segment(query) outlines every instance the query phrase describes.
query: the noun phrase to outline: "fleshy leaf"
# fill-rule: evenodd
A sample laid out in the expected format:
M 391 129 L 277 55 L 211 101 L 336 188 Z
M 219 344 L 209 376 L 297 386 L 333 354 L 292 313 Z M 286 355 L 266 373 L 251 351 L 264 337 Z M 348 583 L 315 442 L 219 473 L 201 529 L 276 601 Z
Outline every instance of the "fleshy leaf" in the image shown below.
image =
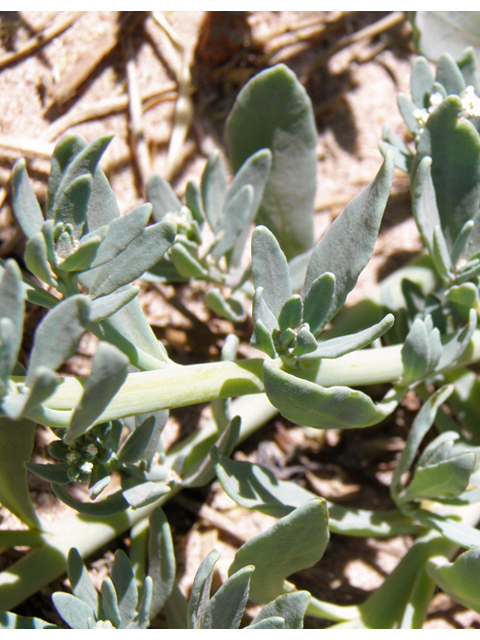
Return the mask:
M 95 610 L 87 603 L 81 600 L 75 596 L 68 593 L 60 592 L 55 592 L 52 596 L 52 600 L 59 614 L 71 629 L 88 629 L 88 618 L 95 618 Z
M 335 276 L 327 271 L 314 280 L 303 300 L 304 309 L 303 318 L 305 322 L 309 324 L 311 332 L 316 336 L 322 331 L 326 324 L 329 317 L 335 294 Z
M 219 152 L 215 152 L 209 157 L 202 176 L 200 186 L 202 199 L 203 209 L 211 229 L 216 233 L 221 221 L 223 208 L 225 200 L 227 187 L 226 175 L 221 162 Z
M 59 198 L 56 198 L 54 209 L 54 217 L 55 223 L 61 222 L 72 225 L 74 238 L 79 239 L 82 234 L 82 230 L 85 222 L 92 185 L 92 178 L 90 174 L 80 175 L 71 182 Z
M 73 548 L 69 551 L 67 563 L 67 571 L 72 591 L 75 596 L 92 607 L 96 612 L 99 604 L 99 596 L 94 586 L 89 574 L 77 549 Z
M 282 595 L 266 605 L 254 619 L 250 625 L 254 625 L 265 619 L 272 617 L 279 617 L 284 619 L 285 623 L 284 629 L 303 629 L 303 625 L 304 617 L 312 595 L 307 591 L 299 591 Z
M 108 225 L 108 231 L 103 241 L 91 266 L 93 268 L 100 266 L 112 260 L 120 253 L 126 249 L 129 244 L 139 236 L 144 231 L 151 213 L 151 207 L 148 203 L 136 207 L 124 216 L 112 220 Z M 101 227 L 90 235 L 97 235 L 105 227 Z
M 51 484 L 52 489 L 59 499 L 67 505 L 79 512 L 88 516 L 99 517 L 106 517 L 120 513 L 124 511 L 129 507 L 129 503 L 125 499 L 120 491 L 108 497 L 100 502 L 82 502 L 76 499 L 62 485 L 55 483 Z
M 363 349 L 379 338 L 393 326 L 394 318 L 393 314 L 388 314 L 380 322 L 375 325 L 357 333 L 327 340 L 318 343 L 318 347 L 313 351 L 305 355 L 305 358 L 337 358 L 358 349 Z
M 401 478 L 410 468 L 420 445 L 424 437 L 434 421 L 439 408 L 451 394 L 453 390 L 453 385 L 442 387 L 437 391 L 426 401 L 417 415 L 414 421 L 398 464 L 394 472 L 391 484 L 391 489 L 392 497 L 397 498 L 402 487 Z
M 291 70 L 281 63 L 256 75 L 240 92 L 226 124 L 226 135 L 229 158 L 233 171 L 237 172 L 246 160 L 260 150 L 269 148 L 272 153 L 272 165 L 256 220 L 258 224 L 263 224 L 273 232 L 288 259 L 311 248 L 313 240 L 313 207 L 316 188 L 316 146 L 317 136 L 312 105 L 304 88 Z
M 239 266 L 243 251 L 244 246 L 250 231 L 250 226 L 254 221 L 263 196 L 265 186 L 270 170 L 272 162 L 272 153 L 267 149 L 262 149 L 246 160 L 233 179 L 225 198 L 225 212 L 229 204 L 241 189 L 246 185 L 251 185 L 253 189 L 253 197 L 248 215 L 246 221 L 244 229 L 239 233 L 231 255 L 230 262 L 231 266 L 235 267 Z
M 233 297 L 225 299 L 219 289 L 215 288 L 209 290 L 206 294 L 204 300 L 207 306 L 216 314 L 220 317 L 225 318 L 233 322 L 240 322 L 244 320 L 246 316 L 244 308 L 240 301 Z
M 318 277 L 328 272 L 335 276 L 335 288 L 334 299 L 326 320 L 331 319 L 343 304 L 348 294 L 353 288 L 361 272 L 371 258 L 390 190 L 394 166 L 394 154 L 388 153 L 374 181 L 348 204 L 345 210 L 331 225 L 324 236 L 316 246 L 309 261 L 304 287 L 304 294 L 308 294 L 310 288 Z
M 15 165 L 12 173 L 13 205 L 15 216 L 22 230 L 29 239 L 41 231 L 44 221 L 43 215 L 39 204 L 32 187 L 27 173 L 25 160 L 22 157 Z
M 148 202 L 152 204 L 152 217 L 155 222 L 159 222 L 164 218 L 167 213 L 175 213 L 182 207 L 181 203 L 176 196 L 171 187 L 159 174 L 153 174 L 148 180 L 146 188 L 146 194 Z
M 42 321 L 36 331 L 26 379 L 26 385 L 31 386 L 35 379 L 36 373 L 40 366 L 45 366 L 55 371 L 74 353 L 85 330 L 88 320 L 90 301 L 84 295 L 77 295 L 66 299 L 54 308 Z
M 228 578 L 208 603 L 204 626 L 201 628 L 220 629 L 238 629 L 240 625 L 248 599 L 250 580 L 255 569 L 252 565 L 242 568 Z
M 92 301 L 90 313 L 90 322 L 99 322 L 108 318 L 114 314 L 136 297 L 139 291 L 139 287 L 126 285 L 126 287 L 118 289 L 113 293 L 96 299 Z
M 73 413 L 69 427 L 64 437 L 64 442 L 69 445 L 92 426 L 118 391 L 126 379 L 127 374 L 128 360 L 124 354 L 114 346 L 107 343 L 100 343 L 92 363 L 91 373 L 85 382 L 82 398 Z
M 274 316 L 278 318 L 282 308 L 290 297 L 292 292 L 287 260 L 274 235 L 265 227 L 260 226 L 255 229 L 252 238 L 252 270 L 255 289 L 263 287 L 263 299 Z
M 476 12 L 454 11 L 416 11 L 413 20 L 415 47 L 431 61 L 436 61 L 447 51 L 456 59 L 460 57 L 467 46 L 471 45 L 477 51 L 477 57 L 480 52 L 480 17 Z
M 122 550 L 115 551 L 115 559 L 112 567 L 111 578 L 113 584 L 116 592 L 121 620 L 121 628 L 127 629 L 135 616 L 138 599 L 138 593 L 132 568 L 128 558 Z
M 473 124 L 466 119 L 458 117 L 463 107 L 459 97 L 450 95 L 435 109 L 428 119 L 424 133 L 417 147 L 416 164 L 425 156 L 432 157 L 431 173 L 442 230 L 449 250 L 451 251 L 457 237 L 466 222 L 476 217 L 480 204 L 480 137 Z M 465 254 L 467 258 L 476 253 L 480 235 L 480 229 L 473 229 Z M 462 153 L 452 153 L 452 149 L 462 149 Z
M 10 320 L 8 332 L 9 338 L 8 345 L 8 363 L 0 367 L 1 376 L 5 380 L 10 373 L 16 361 L 22 338 L 23 332 L 24 297 L 25 297 L 21 274 L 19 267 L 12 259 L 6 262 L 0 282 L 0 317 Z
M 249 216 L 254 197 L 254 191 L 252 185 L 246 185 L 236 193 L 234 198 L 227 203 L 222 213 L 222 218 L 217 228 L 217 235 L 222 234 L 219 240 L 214 246 L 211 251 L 212 257 L 217 261 L 225 254 L 231 250 L 234 246 L 238 246 L 238 239 L 244 230 L 249 228 Z
M 149 520 L 148 557 L 148 574 L 153 578 L 153 592 L 149 615 L 152 620 L 163 607 L 165 603 L 170 596 L 174 585 L 176 570 L 176 565 L 173 542 L 169 524 L 162 510 L 158 508 L 151 513 Z
M 95 298 L 107 295 L 138 278 L 161 259 L 174 241 L 176 230 L 175 225 L 167 220 L 148 227 L 127 246 L 124 250 L 106 264 L 99 268 L 95 278 L 89 290 L 90 294 Z
M 40 232 L 30 238 L 26 246 L 25 255 L 24 257 L 26 265 L 30 272 L 38 278 L 51 286 L 56 286 L 56 282 L 54 276 L 48 257 L 47 245 L 44 233 Z
M 208 603 L 215 564 L 221 555 L 213 549 L 202 562 L 195 576 L 187 605 L 187 627 L 190 629 L 196 629 L 201 628 L 204 620 L 206 607 Z
M 30 498 L 27 481 L 27 471 L 23 464 L 31 458 L 34 444 L 34 435 L 36 428 L 36 424 L 27 419 L 11 420 L 5 417 L 0 417 L 0 503 L 8 509 L 29 526 L 36 529 L 41 527 Z
M 329 539 L 327 509 L 324 499 L 316 498 L 306 503 L 283 518 L 266 531 L 252 538 L 239 549 L 229 570 L 229 575 L 248 565 L 254 565 L 255 571 L 251 580 L 250 599 L 258 603 L 268 602 L 284 593 L 284 580 L 293 573 L 314 565 L 322 557 Z
M 263 365 L 263 374 L 266 393 L 270 401 L 280 412 L 283 416 L 300 425 L 326 429 L 331 428 L 360 428 L 378 423 L 388 415 L 382 407 L 375 405 L 371 398 L 362 392 L 345 387 L 337 386 L 326 388 L 309 381 L 301 379 L 282 370 L 266 360 Z M 393 410 L 393 405 L 389 410 Z
M 428 573 L 441 589 L 455 601 L 461 604 L 465 607 L 479 613 L 480 611 L 480 598 L 478 592 L 478 576 L 480 569 L 480 548 L 474 548 L 463 553 L 452 563 L 447 563 L 438 567 L 428 569 Z

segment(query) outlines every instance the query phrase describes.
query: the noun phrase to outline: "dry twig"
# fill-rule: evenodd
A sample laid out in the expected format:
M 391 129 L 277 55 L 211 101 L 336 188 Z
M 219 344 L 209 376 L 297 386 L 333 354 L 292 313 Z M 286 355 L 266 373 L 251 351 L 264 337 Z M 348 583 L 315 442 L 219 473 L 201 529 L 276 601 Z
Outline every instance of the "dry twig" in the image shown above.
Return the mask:
M 325 51 L 318 55 L 303 76 L 308 77 L 317 68 L 325 64 L 328 59 L 341 50 L 364 39 L 371 39 L 392 28 L 405 20 L 405 12 L 393 12 L 380 20 L 356 32 L 343 37 L 336 41 L 334 45 Z
M 93 72 L 105 57 L 109 53 L 116 47 L 120 40 L 119 36 L 124 30 L 131 32 L 143 17 L 145 12 L 124 12 L 119 15 L 118 22 L 115 28 L 108 27 L 105 31 L 101 33 L 93 43 L 89 43 L 88 47 L 83 51 L 69 73 L 57 83 L 51 92 L 51 97 L 52 101 L 48 108 L 54 104 L 59 105 L 63 104 L 73 97 L 78 89 Z
M 135 53 L 131 39 L 127 37 L 126 46 L 126 54 L 127 58 L 126 67 L 128 97 L 129 125 L 132 151 L 134 159 L 136 163 L 143 190 L 152 171 L 151 161 L 143 129 L 142 116 L 142 103 L 139 91 L 137 68 L 135 58 Z
M 75 12 L 62 18 L 51 26 L 36 34 L 28 40 L 18 50 L 6 54 L 0 58 L 0 69 L 5 67 L 31 54 L 70 27 L 84 12 Z
M 109 116 L 116 113 L 120 113 L 127 110 L 129 103 L 129 98 L 127 94 L 117 96 L 101 100 L 93 104 L 78 107 L 69 111 L 51 123 L 41 135 L 40 138 L 45 140 L 52 141 L 68 129 L 78 124 L 86 121 Z M 172 100 L 177 100 L 176 84 L 172 83 L 163 88 L 152 88 L 145 95 L 141 96 L 142 108 L 143 113 L 160 102 Z
M 191 78 L 189 57 L 185 48 L 172 28 L 161 12 L 152 12 L 152 17 L 168 37 L 178 53 L 180 58 L 180 69 L 176 72 L 178 87 L 178 96 L 175 107 L 174 122 L 170 141 L 167 154 L 167 158 L 164 178 L 168 181 L 170 181 L 178 168 L 181 155 L 181 150 L 189 131 L 193 118 L 193 106 L 192 95 L 194 91 Z

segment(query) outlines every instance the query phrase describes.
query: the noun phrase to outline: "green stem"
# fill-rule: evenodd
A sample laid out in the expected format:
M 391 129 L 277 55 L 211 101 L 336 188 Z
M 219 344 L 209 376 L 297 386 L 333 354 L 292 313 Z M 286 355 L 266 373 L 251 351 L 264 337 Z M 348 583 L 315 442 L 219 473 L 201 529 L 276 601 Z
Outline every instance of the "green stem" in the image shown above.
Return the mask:
M 343 606 L 319 600 L 313 597 L 312 597 L 306 612 L 306 614 L 317 618 L 338 622 L 349 620 L 354 620 L 360 618 L 361 612 L 359 606 Z
M 177 485 L 166 495 L 153 504 L 137 510 L 130 509 L 120 514 L 107 518 L 97 519 L 78 514 L 53 523 L 42 523 L 46 531 L 42 534 L 46 544 L 33 550 L 9 568 L 0 573 L 0 611 L 9 611 L 65 572 L 67 555 L 70 548 L 75 547 L 84 558 L 127 531 L 135 524 L 148 517 L 155 508 L 164 504 L 181 490 L 181 486 Z M 240 415 L 242 422 L 240 442 L 247 438 L 276 414 L 276 409 L 270 404 L 265 396 L 246 396 L 232 402 L 232 415 Z M 211 420 L 202 429 L 168 452 L 166 459 L 166 466 L 171 467 L 179 455 L 188 456 L 187 469 L 193 467 L 203 456 L 201 444 L 216 435 L 216 424 Z
M 263 358 L 230 362 L 222 362 L 185 366 L 173 365 L 166 368 L 129 374 L 123 386 L 95 423 L 100 423 L 133 415 L 186 406 L 222 398 L 235 397 L 263 392 L 262 368 Z M 403 373 L 401 345 L 356 351 L 336 359 L 322 359 L 318 364 L 314 379 L 317 384 L 327 387 L 338 385 L 355 387 L 398 381 Z M 55 392 L 41 407 L 29 412 L 28 418 L 48 426 L 67 428 L 70 422 L 73 407 L 77 406 L 82 396 L 84 379 L 71 377 L 64 379 Z M 457 367 L 480 360 L 480 331 L 476 331 L 468 348 L 456 366 Z M 21 383 L 25 380 L 21 377 L 13 377 L 12 382 Z M 302 371 L 291 371 L 298 375 Z

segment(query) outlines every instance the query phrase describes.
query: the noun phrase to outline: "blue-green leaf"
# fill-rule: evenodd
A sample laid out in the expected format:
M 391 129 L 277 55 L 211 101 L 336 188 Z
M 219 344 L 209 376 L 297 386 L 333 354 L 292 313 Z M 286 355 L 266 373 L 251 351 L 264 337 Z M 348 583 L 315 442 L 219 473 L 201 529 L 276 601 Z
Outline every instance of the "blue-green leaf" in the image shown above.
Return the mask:
M 461 604 L 465 607 L 474 611 L 480 612 L 480 597 L 478 591 L 478 576 L 480 569 L 480 548 L 474 548 L 463 553 L 452 563 L 446 563 L 437 567 L 428 566 L 428 573 L 441 589 L 455 601 Z
M 56 287 L 57 285 L 51 266 L 49 262 L 47 245 L 45 236 L 41 231 L 30 238 L 26 246 L 24 259 L 27 267 L 31 273 L 44 282 L 52 286 Z
M 304 321 L 309 325 L 311 331 L 315 336 L 319 335 L 327 323 L 334 300 L 335 290 L 335 277 L 332 273 L 326 272 L 314 280 L 303 300 L 304 309 L 303 316 Z
M 252 270 L 255 289 L 263 287 L 263 299 L 274 316 L 277 319 L 284 305 L 292 295 L 290 277 L 286 258 L 276 238 L 266 227 L 260 226 L 255 229 L 252 238 Z
M 250 226 L 254 220 L 262 199 L 267 178 L 269 174 L 272 162 L 272 153 L 267 149 L 262 149 L 246 160 L 242 166 L 237 172 L 228 190 L 225 200 L 225 211 L 238 192 L 246 185 L 251 185 L 253 189 L 253 197 L 248 215 L 246 220 L 244 229 L 239 233 L 231 255 L 230 261 L 231 267 L 236 267 L 240 265 L 242 255 L 244 246 L 250 231 Z
M 44 221 L 43 215 L 27 174 L 25 160 L 22 158 L 16 162 L 12 174 L 12 179 L 13 199 L 12 203 L 15 216 L 22 230 L 29 239 L 41 231 Z
M 96 298 L 107 295 L 138 278 L 146 271 L 159 261 L 172 244 L 176 233 L 176 226 L 167 220 L 148 227 L 127 246 L 121 253 L 98 269 L 96 276 L 89 290 L 92 297 Z
M 101 600 L 102 618 L 110 621 L 115 628 L 122 628 L 122 623 L 117 596 L 112 580 L 108 577 L 102 582 L 101 588 L 102 602 Z
M 222 217 L 222 213 L 226 195 L 227 187 L 226 175 L 222 165 L 219 152 L 215 152 L 209 157 L 202 176 L 200 185 L 203 207 L 208 223 L 213 231 L 217 232 Z
M 135 617 L 138 600 L 138 593 L 132 568 L 129 560 L 125 553 L 121 550 L 115 551 L 115 559 L 112 567 L 111 578 L 116 592 L 121 620 L 121 624 L 120 628 L 127 628 Z
M 153 174 L 148 180 L 146 188 L 146 194 L 148 202 L 152 204 L 152 217 L 155 222 L 159 222 L 164 218 L 167 213 L 175 213 L 182 207 L 181 203 L 176 196 L 171 187 L 159 174 Z
M 6 262 L 0 282 L 0 317 L 9 321 L 8 326 L 8 344 L 4 344 L 8 351 L 7 359 L 5 363 L 0 366 L 0 374 L 3 380 L 6 380 L 12 369 L 16 361 L 22 338 L 23 332 L 24 299 L 25 295 L 20 269 L 12 259 Z M 2 342 L 4 342 L 4 337 L 2 337 Z
M 417 415 L 414 421 L 401 456 L 393 475 L 391 486 L 392 496 L 395 500 L 398 496 L 402 487 L 401 478 L 410 468 L 420 445 L 424 437 L 434 421 L 439 407 L 443 404 L 453 391 L 453 385 L 443 387 L 438 390 L 426 401 Z
M 328 524 L 328 515 L 325 501 L 319 497 L 304 504 L 280 520 L 266 531 L 252 538 L 239 549 L 229 570 L 229 576 L 247 565 L 253 565 L 256 569 L 251 580 L 250 599 L 258 603 L 268 602 L 284 593 L 284 580 L 293 573 L 314 565 L 322 557 L 329 539 Z
M 192 629 L 202 628 L 205 616 L 206 607 L 208 603 L 215 564 L 221 555 L 213 549 L 202 562 L 195 576 L 187 605 L 187 628 Z
M 127 375 L 128 359 L 119 349 L 112 345 L 103 342 L 99 345 L 92 363 L 91 373 L 85 382 L 82 398 L 73 413 L 69 427 L 64 437 L 64 442 L 69 445 L 77 438 L 91 428 L 95 422 L 118 391 L 124 382 Z
M 456 59 L 460 57 L 467 46 L 471 46 L 477 51 L 477 58 L 480 53 L 480 17 L 477 12 L 455 11 L 417 11 L 414 15 L 413 24 L 415 45 L 418 51 L 424 54 L 430 61 L 437 61 L 443 53 L 448 52 Z
M 88 618 L 95 618 L 96 611 L 87 603 L 81 600 L 75 596 L 68 593 L 60 592 L 55 592 L 52 596 L 52 600 L 59 614 L 71 629 L 88 629 Z
M 23 464 L 30 459 L 33 449 L 36 424 L 27 419 L 11 420 L 5 417 L 0 417 L 0 503 L 8 509 L 31 528 L 40 529 L 40 524 L 30 498 L 27 481 L 27 471 Z
M 176 563 L 172 536 L 169 524 L 162 510 L 158 507 L 151 514 L 149 520 L 148 557 L 148 575 L 153 579 L 153 588 L 152 599 L 149 612 L 150 619 L 153 619 L 161 610 L 172 592 L 175 579 L 176 569 Z
M 364 348 L 380 337 L 390 329 L 394 323 L 394 315 L 388 314 L 378 323 L 364 330 L 357 333 L 327 340 L 318 343 L 318 347 L 313 351 L 303 357 L 307 359 L 314 358 L 336 358 L 356 350 Z
M 61 629 L 61 628 L 37 617 L 27 617 L 8 612 L 9 613 L 0 613 L 0 629 L 10 630 L 17 629 L 23 629 L 27 630 L 36 629 Z
M 101 227 L 90 234 L 96 236 L 105 228 L 107 229 L 106 237 L 103 241 L 91 266 L 93 268 L 100 266 L 112 260 L 119 254 L 127 248 L 130 243 L 143 233 L 150 217 L 152 209 L 150 204 L 147 203 L 136 207 L 124 216 L 115 219 L 110 222 L 107 227 Z M 84 239 L 89 238 L 86 235 Z
M 100 602 L 99 595 L 94 586 L 89 574 L 77 549 L 71 548 L 68 555 L 67 566 L 68 576 L 73 594 L 78 598 L 92 607 L 96 612 Z
M 260 150 L 269 148 L 272 153 L 272 165 L 256 220 L 270 229 L 275 235 L 288 259 L 309 249 L 313 242 L 313 226 L 314 200 L 316 188 L 316 146 L 317 136 L 312 105 L 304 88 L 290 69 L 281 63 L 256 75 L 241 91 L 226 124 L 226 134 L 229 158 L 233 171 L 237 172 L 246 160 Z
M 49 312 L 40 324 L 36 331 L 26 379 L 26 385 L 31 387 L 35 379 L 37 371 L 42 365 L 55 371 L 72 355 L 74 354 L 80 339 L 84 332 L 88 321 L 90 302 L 86 296 L 76 295 L 66 299 Z
M 347 387 L 337 386 L 326 388 L 309 381 L 298 378 L 278 368 L 275 364 L 265 361 L 263 365 L 263 374 L 266 393 L 270 401 L 280 412 L 283 416 L 300 425 L 326 429 L 331 428 L 361 428 L 378 423 L 388 415 L 382 406 L 376 405 L 369 396 L 359 391 L 353 390 Z M 395 407 L 388 407 L 390 412 Z
M 429 100 L 434 80 L 429 64 L 425 57 L 419 56 L 415 61 L 412 67 L 410 83 L 411 95 L 416 107 L 422 109 L 430 106 Z
M 330 320 L 344 303 L 348 294 L 353 288 L 361 272 L 371 258 L 390 191 L 394 166 L 394 154 L 388 153 L 374 181 L 350 202 L 342 214 L 336 219 L 316 246 L 309 261 L 304 287 L 304 294 L 308 294 L 310 288 L 318 277 L 328 272 L 335 276 L 335 291 L 332 305 L 326 319 Z
M 239 570 L 227 579 L 225 582 L 210 600 L 208 604 L 203 628 L 216 629 L 239 629 L 248 599 L 250 582 L 251 577 L 255 569 L 253 566 L 247 566 Z
M 311 598 L 309 591 L 298 591 L 289 594 L 281 595 L 273 601 L 266 605 L 254 619 L 250 626 L 254 625 L 263 620 L 273 617 L 279 617 L 284 619 L 285 623 L 284 629 L 303 629 L 303 623 L 305 614 Z
M 121 491 L 119 491 L 100 502 L 82 502 L 76 499 L 62 485 L 55 483 L 51 484 L 52 489 L 59 499 L 66 504 L 80 513 L 90 516 L 103 518 L 123 512 L 129 507 L 129 503 L 124 498 Z
M 245 309 L 240 301 L 233 296 L 225 299 L 219 289 L 215 288 L 209 290 L 206 294 L 204 300 L 206 304 L 214 313 L 220 317 L 225 318 L 233 322 L 242 322 L 246 317 Z
M 92 301 L 90 312 L 90 322 L 101 322 L 116 313 L 136 297 L 139 291 L 139 287 L 127 285 L 125 287 L 118 289 L 113 293 L 96 299 Z
M 67 186 L 61 196 L 56 198 L 53 212 L 55 223 L 61 222 L 72 225 L 74 238 L 78 240 L 81 236 L 86 217 L 92 186 L 92 177 L 89 173 L 77 177 Z
M 230 201 L 226 203 L 223 211 L 221 220 L 217 228 L 217 233 L 218 241 L 213 247 L 210 253 L 215 260 L 217 261 L 234 247 L 240 248 L 239 237 L 244 235 L 245 229 L 249 229 L 250 223 L 249 217 L 254 197 L 254 191 L 252 185 L 245 185 L 240 189 Z

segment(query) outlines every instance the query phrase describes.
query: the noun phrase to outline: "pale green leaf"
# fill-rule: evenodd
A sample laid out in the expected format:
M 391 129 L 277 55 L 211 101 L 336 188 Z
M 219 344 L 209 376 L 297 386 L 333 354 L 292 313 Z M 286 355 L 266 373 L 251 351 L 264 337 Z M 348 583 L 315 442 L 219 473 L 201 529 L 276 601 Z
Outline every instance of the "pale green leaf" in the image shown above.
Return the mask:
M 291 296 L 292 292 L 287 260 L 275 237 L 266 227 L 260 226 L 255 229 L 252 238 L 252 271 L 255 289 L 263 287 L 263 299 L 274 316 L 278 318 L 283 306 Z
M 29 239 L 41 231 L 44 221 L 43 215 L 27 174 L 25 161 L 23 158 L 17 161 L 12 172 L 12 180 L 13 198 L 12 203 L 15 216 L 22 230 Z
M 172 592 L 175 579 L 176 569 L 176 563 L 172 536 L 169 524 L 162 510 L 158 507 L 151 514 L 149 520 L 148 557 L 148 575 L 153 579 L 153 590 L 149 616 L 153 619 L 160 612 Z
M 95 421 L 101 414 L 119 390 L 127 377 L 128 360 L 124 354 L 114 346 L 102 341 L 99 345 L 92 363 L 91 375 L 85 380 L 83 395 L 78 405 L 74 409 L 70 424 L 64 437 L 64 443 L 70 444 L 94 425 Z
M 35 379 L 37 370 L 43 365 L 55 371 L 72 355 L 74 354 L 88 322 L 90 302 L 86 296 L 77 295 L 66 299 L 49 312 L 39 325 L 36 331 L 27 374 L 26 385 L 31 386 Z
M 52 596 L 52 600 L 58 613 L 71 629 L 88 629 L 88 618 L 95 618 L 95 610 L 87 603 L 68 593 L 60 592 L 55 592 Z
M 335 276 L 335 288 L 334 299 L 326 320 L 331 319 L 343 304 L 348 294 L 353 288 L 361 272 L 371 258 L 390 190 L 394 166 L 393 154 L 388 153 L 374 181 L 350 202 L 342 214 L 336 219 L 316 246 L 309 261 L 304 287 L 304 294 L 308 294 L 310 288 L 318 277 L 328 272 Z
M 248 564 L 256 567 L 251 580 L 250 599 L 258 603 L 268 602 L 284 593 L 284 580 L 293 573 L 312 566 L 322 557 L 329 539 L 328 524 L 328 515 L 325 501 L 319 497 L 304 504 L 280 520 L 266 531 L 252 538 L 239 549 L 229 570 L 229 576 Z
M 266 360 L 263 366 L 263 374 L 266 393 L 271 403 L 279 410 L 282 415 L 297 424 L 323 429 L 334 428 L 346 429 L 351 428 L 361 428 L 378 423 L 387 416 L 381 406 L 376 406 L 369 396 L 361 392 L 347 387 L 337 386 L 326 388 L 309 381 L 301 379 L 282 370 Z
M 288 259 L 309 249 L 313 243 L 313 226 L 314 200 L 316 188 L 316 149 L 317 135 L 312 105 L 306 91 L 293 72 L 281 64 L 261 72 L 246 84 L 238 96 L 226 125 L 226 135 L 229 158 L 233 171 L 237 172 L 246 160 L 261 149 L 269 149 L 272 153 L 272 165 L 256 220 L 258 224 L 263 224 L 273 232 Z
M 27 481 L 27 471 L 23 464 L 31 458 L 33 449 L 36 424 L 27 419 L 11 420 L 5 417 L 0 417 L 0 503 L 8 509 L 31 528 L 40 529 L 40 524 L 30 498 Z

